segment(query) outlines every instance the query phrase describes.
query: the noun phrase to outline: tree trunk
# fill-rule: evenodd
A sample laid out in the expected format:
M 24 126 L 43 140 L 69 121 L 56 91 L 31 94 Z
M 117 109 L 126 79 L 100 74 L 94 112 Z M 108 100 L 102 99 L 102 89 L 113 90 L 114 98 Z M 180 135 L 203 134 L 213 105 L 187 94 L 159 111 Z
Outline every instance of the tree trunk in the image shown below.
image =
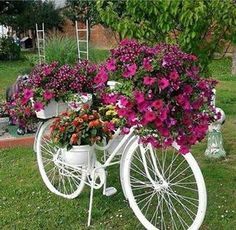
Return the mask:
M 235 75 L 236 75 L 236 45 L 233 46 L 232 61 L 232 74 Z

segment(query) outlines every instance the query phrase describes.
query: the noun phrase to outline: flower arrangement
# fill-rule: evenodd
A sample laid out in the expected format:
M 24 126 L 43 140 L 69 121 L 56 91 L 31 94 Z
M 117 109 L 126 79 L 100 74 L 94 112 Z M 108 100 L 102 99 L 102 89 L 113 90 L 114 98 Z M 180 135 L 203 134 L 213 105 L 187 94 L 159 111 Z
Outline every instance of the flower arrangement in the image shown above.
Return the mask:
M 182 52 L 177 46 L 164 44 L 160 44 L 154 47 L 141 44 L 134 40 L 123 40 L 120 44 L 118 48 L 111 50 L 111 54 L 104 66 L 99 72 L 100 76 L 97 80 L 97 84 L 104 84 L 108 79 L 116 80 L 120 82 L 115 88 L 115 93 L 108 90 L 102 95 L 103 103 L 115 105 L 118 114 L 123 121 L 122 125 L 124 133 L 128 132 L 130 128 L 135 125 L 137 127 L 136 132 L 140 136 L 143 143 L 150 143 L 156 147 L 169 146 L 175 141 L 181 146 L 180 150 L 183 154 L 188 152 L 190 147 L 198 141 L 202 140 L 207 132 L 208 126 L 214 116 L 214 110 L 211 106 L 212 90 L 215 86 L 216 82 L 208 79 L 202 79 L 199 74 L 199 70 L 196 63 L 197 59 L 196 56 Z
M 12 97 L 15 100 L 9 100 L 9 101 L 5 103 L 4 108 L 5 111 L 11 118 L 12 123 L 18 125 L 20 129 L 21 128 L 24 129 L 33 130 L 35 127 L 35 123 L 37 123 L 37 120 L 34 109 L 33 110 L 32 105 L 28 97 L 27 88 L 26 90 L 27 81 L 21 80 L 20 78 L 17 83 L 17 90 Z
M 104 138 L 111 139 L 112 135 L 112 131 L 109 126 L 108 122 L 101 121 L 101 117 L 98 111 L 89 109 L 89 106 L 85 105 L 84 104 L 83 109 L 77 112 L 75 111 L 68 111 L 63 113 L 57 118 L 56 118 L 51 127 L 51 138 L 54 143 L 59 146 L 63 148 L 71 149 L 75 145 L 91 145 L 101 142 Z
M 24 96 L 27 100 L 32 99 L 34 103 L 33 104 L 35 111 L 39 111 L 52 100 L 59 101 L 67 101 L 73 94 L 86 92 L 87 93 L 93 93 L 95 89 L 95 85 L 93 84 L 93 80 L 97 72 L 97 66 L 87 61 L 81 61 L 73 67 L 66 65 L 59 67 L 58 63 L 54 62 L 50 64 L 44 64 L 36 66 L 36 67 L 29 76 L 29 83 L 27 87 L 24 92 Z

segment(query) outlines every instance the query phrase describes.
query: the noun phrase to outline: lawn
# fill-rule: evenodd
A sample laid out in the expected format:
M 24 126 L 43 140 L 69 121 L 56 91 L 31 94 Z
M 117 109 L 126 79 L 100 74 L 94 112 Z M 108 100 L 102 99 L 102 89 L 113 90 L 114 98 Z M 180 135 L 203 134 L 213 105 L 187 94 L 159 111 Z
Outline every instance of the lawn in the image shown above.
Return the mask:
M 44 185 L 38 171 L 35 154 L 31 148 L 17 148 L 13 149 L 0 149 L 0 229 L 86 229 L 89 194 L 88 187 L 77 199 L 71 200 L 66 200 L 50 193 Z M 204 157 L 204 152 L 206 148 L 206 141 L 204 141 L 193 148 L 193 151 L 202 169 L 206 183 L 208 192 L 208 205 L 206 217 L 201 229 L 204 230 L 231 230 L 236 229 L 236 140 L 236 76 L 230 76 L 230 59 L 215 60 L 210 67 L 214 77 L 219 81 L 217 88 L 217 105 L 225 111 L 227 118 L 223 128 L 224 146 L 227 153 L 227 158 L 222 160 L 209 160 Z M 93 216 L 91 229 L 131 229 L 142 229 L 135 218 L 124 199 L 119 180 L 118 168 L 115 166 L 110 169 L 108 183 L 113 185 L 118 189 L 118 193 L 111 197 L 103 197 L 100 190 L 95 192 Z M 1 94 L 4 92 L 6 85 L 13 81 L 18 73 L 23 69 L 29 65 L 28 61 L 17 61 L 19 62 L 0 63 L 0 72 Z

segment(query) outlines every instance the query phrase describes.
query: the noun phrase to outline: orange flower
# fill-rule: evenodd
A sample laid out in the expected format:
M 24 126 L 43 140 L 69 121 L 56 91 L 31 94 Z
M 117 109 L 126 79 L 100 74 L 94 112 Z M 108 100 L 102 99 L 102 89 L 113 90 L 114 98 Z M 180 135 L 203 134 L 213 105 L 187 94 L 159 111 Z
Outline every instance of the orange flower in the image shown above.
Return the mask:
M 71 145 L 76 144 L 77 144 L 78 140 L 78 135 L 75 133 L 73 133 L 70 139 L 70 144 L 73 144 Z

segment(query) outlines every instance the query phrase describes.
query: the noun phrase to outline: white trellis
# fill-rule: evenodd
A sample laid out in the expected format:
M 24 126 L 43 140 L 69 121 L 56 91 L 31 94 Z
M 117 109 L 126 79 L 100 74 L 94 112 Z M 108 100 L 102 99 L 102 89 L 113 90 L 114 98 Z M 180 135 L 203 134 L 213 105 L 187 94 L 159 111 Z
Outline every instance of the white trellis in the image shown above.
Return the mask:
M 77 45 L 78 53 L 78 58 L 81 59 L 82 55 L 83 54 L 87 55 L 86 56 L 87 61 L 89 56 L 88 43 L 89 43 L 88 40 L 88 20 L 86 20 L 86 27 L 84 28 L 78 28 L 78 23 L 77 21 L 75 22 L 76 32 Z M 80 32 L 84 32 L 84 36 L 82 36 L 81 37 Z M 82 45 L 83 43 L 84 45 L 84 46 Z
M 45 62 L 45 36 L 44 23 L 42 23 L 42 29 L 39 29 L 38 24 L 36 24 L 36 29 L 37 45 L 38 53 L 39 63 Z

